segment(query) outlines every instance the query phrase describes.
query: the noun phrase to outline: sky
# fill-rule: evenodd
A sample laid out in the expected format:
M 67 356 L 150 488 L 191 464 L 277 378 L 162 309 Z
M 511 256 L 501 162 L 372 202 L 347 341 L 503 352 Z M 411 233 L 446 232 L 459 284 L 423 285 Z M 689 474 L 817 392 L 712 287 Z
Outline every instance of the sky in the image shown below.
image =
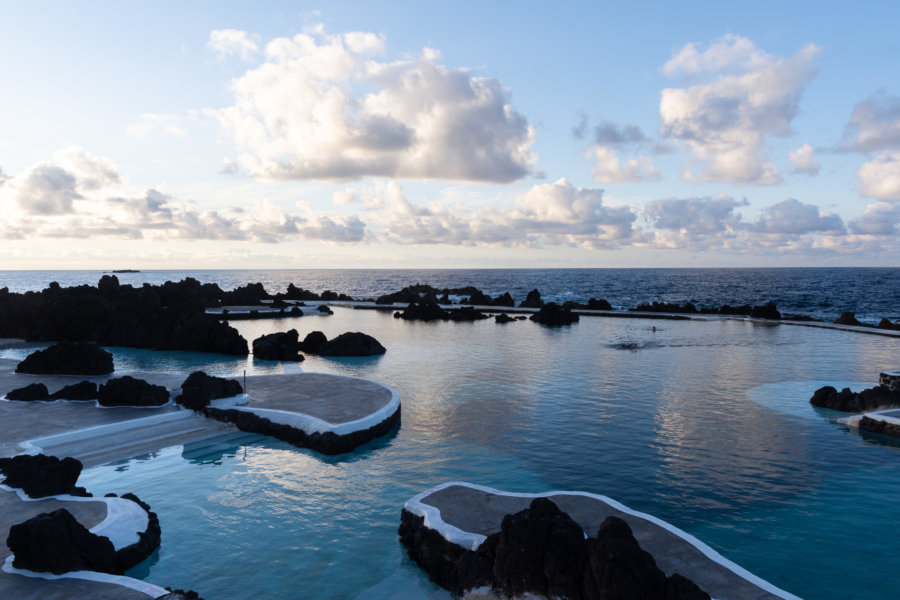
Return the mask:
M 0 14 L 0 269 L 93 269 L 900 266 L 900 4 L 889 2 L 467 2 L 78 2 L 3 2 Z

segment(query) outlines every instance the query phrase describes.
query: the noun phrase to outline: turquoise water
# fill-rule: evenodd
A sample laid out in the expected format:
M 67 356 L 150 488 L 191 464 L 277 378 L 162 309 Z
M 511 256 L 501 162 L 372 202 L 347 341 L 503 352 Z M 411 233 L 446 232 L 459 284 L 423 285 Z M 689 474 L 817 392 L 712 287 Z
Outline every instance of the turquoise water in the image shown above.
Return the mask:
M 237 434 L 211 444 L 170 448 L 159 453 L 85 471 L 80 482 L 95 493 L 133 491 L 150 503 L 161 519 L 164 543 L 158 552 L 130 574 L 164 585 L 196 589 L 208 600 L 243 598 L 447 598 L 404 555 L 396 534 L 402 503 L 416 493 L 447 480 L 463 480 L 514 491 L 582 490 L 603 494 L 677 525 L 761 577 L 805 599 L 886 599 L 900 594 L 899 513 L 891 507 L 900 494 L 899 448 L 883 439 L 859 436 L 829 421 L 833 415 L 811 408 L 806 400 L 821 381 L 875 383 L 881 370 L 896 367 L 898 340 L 843 332 L 732 321 L 676 322 L 585 318 L 571 328 L 547 329 L 532 323 L 407 323 L 386 313 L 335 308 L 335 316 L 235 323 L 246 339 L 296 326 L 302 336 L 315 327 L 330 337 L 346 331 L 365 331 L 389 348 L 383 357 L 338 360 L 313 357 L 301 364 L 305 370 L 361 376 L 383 381 L 398 390 L 403 404 L 402 425 L 394 433 L 346 456 L 326 457 L 261 437 Z M 221 357 L 114 349 L 117 368 L 189 371 L 208 364 L 215 373 L 272 372 L 278 363 Z

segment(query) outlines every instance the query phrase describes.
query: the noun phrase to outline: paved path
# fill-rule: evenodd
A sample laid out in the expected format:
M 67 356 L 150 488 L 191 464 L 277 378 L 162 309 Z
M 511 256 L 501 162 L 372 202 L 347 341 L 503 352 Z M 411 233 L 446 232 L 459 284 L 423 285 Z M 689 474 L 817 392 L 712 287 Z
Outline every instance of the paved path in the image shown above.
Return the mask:
M 800 600 L 795 597 L 747 573 L 754 583 L 713 559 L 696 546 L 676 534 L 673 527 L 665 524 L 669 529 L 657 523 L 611 505 L 596 496 L 559 492 L 549 496 L 553 502 L 582 526 L 589 536 L 595 535 L 600 525 L 607 516 L 617 516 L 628 523 L 641 546 L 653 555 L 659 568 L 669 575 L 676 571 L 693 580 L 713 597 L 722 600 Z M 497 490 L 481 489 L 464 484 L 452 484 L 437 488 L 418 500 L 422 503 L 439 510 L 438 524 L 432 523 L 432 527 L 440 527 L 440 521 L 465 532 L 486 536 L 499 531 L 503 516 L 526 509 L 535 496 L 531 495 L 511 496 Z M 729 562 L 710 549 L 705 548 L 724 562 Z M 406 505 L 415 512 L 414 500 Z

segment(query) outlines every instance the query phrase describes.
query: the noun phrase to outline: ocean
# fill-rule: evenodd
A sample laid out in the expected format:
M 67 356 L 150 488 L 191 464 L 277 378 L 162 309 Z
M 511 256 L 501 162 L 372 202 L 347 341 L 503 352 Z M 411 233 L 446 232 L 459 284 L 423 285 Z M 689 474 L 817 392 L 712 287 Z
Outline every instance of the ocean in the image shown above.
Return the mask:
M 900 319 L 900 268 L 743 268 L 739 269 L 510 269 L 408 270 L 163 270 L 116 274 L 121 283 L 140 285 L 144 283 L 158 284 L 192 277 L 204 283 L 217 283 L 225 290 L 260 281 L 271 294 L 284 291 L 289 283 L 319 293 L 326 290 L 347 294 L 357 299 L 375 298 L 415 283 L 429 284 L 439 288 L 451 288 L 472 285 L 493 296 L 509 292 L 519 303 L 531 289 L 539 289 L 546 301 L 570 301 L 586 302 L 589 298 L 606 299 L 616 308 L 625 309 L 654 301 L 678 303 L 691 302 L 699 307 L 775 303 L 783 315 L 800 314 L 831 321 L 844 312 L 853 312 L 861 322 L 875 324 L 884 316 L 893 321 Z M 18 292 L 43 289 L 53 280 L 64 286 L 95 284 L 107 271 L 0 271 L 0 286 Z

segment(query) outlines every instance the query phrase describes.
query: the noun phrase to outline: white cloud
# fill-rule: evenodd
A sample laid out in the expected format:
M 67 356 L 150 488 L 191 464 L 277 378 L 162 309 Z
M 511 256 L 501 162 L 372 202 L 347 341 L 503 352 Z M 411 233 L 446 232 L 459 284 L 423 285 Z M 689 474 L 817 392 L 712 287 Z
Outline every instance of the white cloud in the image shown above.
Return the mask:
M 849 222 L 849 228 L 852 233 L 861 235 L 884 236 L 897 236 L 900 232 L 900 203 L 877 202 L 867 206 L 862 216 Z
M 655 228 L 678 231 L 691 237 L 696 237 L 738 230 L 741 226 L 741 216 L 734 212 L 735 208 L 747 205 L 747 201 L 739 201 L 727 195 L 721 194 L 715 197 L 689 198 L 668 198 L 653 201 L 644 208 L 644 215 Z
M 536 159 L 530 149 L 535 134 L 525 117 L 510 106 L 507 92 L 497 80 L 475 76 L 463 69 L 443 67 L 438 52 L 426 48 L 418 58 L 380 63 L 372 57 L 383 50 L 383 38 L 358 32 L 342 36 L 317 33 L 274 39 L 266 45 L 266 61 L 233 81 L 234 105 L 214 112 L 224 131 L 242 151 L 240 162 L 252 175 L 260 178 L 346 180 L 368 176 L 498 182 L 509 182 L 527 175 Z
M 724 181 L 739 184 L 776 184 L 782 180 L 776 166 L 763 156 L 766 136 L 788 136 L 791 132 L 791 122 L 797 113 L 799 99 L 806 85 L 817 72 L 813 61 L 820 49 L 810 43 L 790 58 L 778 58 L 765 53 L 748 39 L 727 34 L 701 52 L 692 44 L 688 44 L 663 66 L 663 72 L 670 76 L 683 74 L 698 82 L 683 88 L 667 88 L 661 92 L 660 111 L 663 136 L 684 143 L 703 168 L 697 175 L 690 169 L 683 174 L 686 179 L 698 178 L 710 181 Z
M 886 152 L 864 163 L 856 172 L 859 183 L 859 192 L 861 196 L 875 198 L 882 200 L 896 201 L 900 200 L 900 152 Z
M 215 51 L 221 60 L 230 55 L 237 55 L 246 60 L 259 51 L 259 47 L 248 35 L 246 31 L 231 29 L 224 29 L 220 30 L 215 30 L 211 32 L 206 46 Z
M 59 166 L 48 164 L 41 164 L 32 168 L 24 177 L 15 196 L 15 200 L 18 207 L 24 213 L 34 215 L 57 215 L 73 213 L 73 202 L 83 197 L 77 191 L 77 179 L 70 173 Z
M 793 172 L 800 174 L 817 175 L 820 170 L 820 163 L 814 157 L 814 149 L 809 143 L 789 152 L 789 157 Z
M 627 159 L 623 164 L 618 158 L 613 148 L 605 146 L 597 146 L 588 150 L 588 156 L 592 154 L 596 164 L 592 172 L 594 181 L 609 183 L 638 182 L 652 180 L 658 180 L 660 176 L 659 171 L 653 167 L 651 156 L 644 156 Z
M 145 138 L 153 134 L 160 133 L 170 136 L 177 137 L 182 137 L 186 135 L 185 131 L 179 125 L 180 120 L 177 115 L 165 114 L 144 113 L 139 116 L 138 120 L 128 125 L 125 131 L 127 135 L 139 138 Z
M 788 198 L 767 208 L 755 225 L 755 229 L 760 232 L 777 234 L 800 235 L 810 233 L 822 233 L 836 235 L 845 233 L 845 227 L 840 216 L 821 211 L 816 205 L 803 203 L 793 198 Z

